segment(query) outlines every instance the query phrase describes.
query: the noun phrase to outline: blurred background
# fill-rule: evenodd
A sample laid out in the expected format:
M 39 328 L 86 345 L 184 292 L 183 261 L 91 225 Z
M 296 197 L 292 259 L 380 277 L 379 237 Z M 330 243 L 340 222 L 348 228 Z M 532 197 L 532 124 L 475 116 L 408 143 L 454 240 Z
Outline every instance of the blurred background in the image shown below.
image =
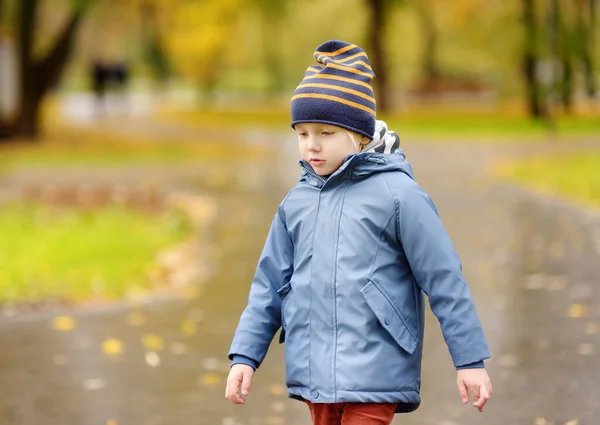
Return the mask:
M 0 424 L 212 424 L 310 424 L 305 405 L 285 398 L 283 348 L 275 342 L 257 374 L 248 406 L 232 406 L 223 396 L 229 362 L 226 356 L 270 223 L 280 201 L 299 178 L 296 136 L 289 126 L 289 101 L 320 43 L 332 38 L 354 42 L 365 49 L 374 68 L 378 116 L 397 132 L 420 185 L 431 194 L 460 255 L 494 356 L 487 364 L 495 391 L 484 415 L 460 403 L 455 386 L 455 373 L 435 317 L 428 313 L 421 408 L 413 414 L 396 417 L 394 424 L 469 424 L 600 425 L 600 177 L 599 16 L 597 0 L 0 0 L 0 341 Z

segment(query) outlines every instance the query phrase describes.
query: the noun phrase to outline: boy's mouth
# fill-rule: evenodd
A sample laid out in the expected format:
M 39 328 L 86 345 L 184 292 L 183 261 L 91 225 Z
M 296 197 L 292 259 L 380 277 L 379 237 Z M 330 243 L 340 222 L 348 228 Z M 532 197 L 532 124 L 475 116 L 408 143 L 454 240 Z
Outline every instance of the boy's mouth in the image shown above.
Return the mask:
M 309 161 L 312 166 L 319 166 L 324 164 L 325 162 L 325 160 L 314 158 L 310 158 Z

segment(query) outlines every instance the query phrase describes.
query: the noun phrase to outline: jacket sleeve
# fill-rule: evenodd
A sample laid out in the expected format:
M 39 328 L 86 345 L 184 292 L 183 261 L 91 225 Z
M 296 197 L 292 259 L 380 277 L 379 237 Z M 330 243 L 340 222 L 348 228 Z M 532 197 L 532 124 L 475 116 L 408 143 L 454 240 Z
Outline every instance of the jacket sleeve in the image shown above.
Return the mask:
M 450 239 L 440 220 L 437 209 L 428 195 L 411 179 L 411 183 L 404 187 L 398 200 L 398 237 L 402 245 L 416 282 L 428 296 L 432 311 L 439 320 L 444 338 L 450 352 L 455 367 L 471 364 L 489 358 L 490 354 L 480 321 L 473 302 L 470 290 L 462 272 L 462 265 Z
M 247 305 L 242 314 L 229 351 L 228 357 L 232 360 L 235 355 L 242 355 L 256 362 L 257 367 L 262 363 L 272 339 L 281 325 L 281 300 L 277 290 L 290 280 L 293 270 L 293 244 L 284 222 L 285 218 L 281 205 L 273 220 L 250 289 Z

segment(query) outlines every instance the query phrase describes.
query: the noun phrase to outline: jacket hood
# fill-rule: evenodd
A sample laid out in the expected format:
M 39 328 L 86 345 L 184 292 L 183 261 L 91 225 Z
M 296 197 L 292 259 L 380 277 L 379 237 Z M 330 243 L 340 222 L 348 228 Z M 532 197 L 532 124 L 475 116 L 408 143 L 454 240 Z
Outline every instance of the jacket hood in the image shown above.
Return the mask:
M 414 180 L 412 168 L 408 162 L 404 153 L 400 147 L 400 139 L 396 132 L 387 129 L 387 124 L 379 119 L 376 123 L 376 131 L 373 139 L 365 148 L 362 152 L 352 154 L 346 157 L 345 162 L 329 178 L 336 176 L 345 176 L 346 178 L 357 179 L 365 178 L 373 174 L 383 172 L 400 171 L 406 174 Z M 323 183 L 328 179 L 318 175 L 307 161 L 301 160 L 299 163 L 303 169 L 302 175 L 300 181 L 307 180 L 309 182 L 314 179 Z

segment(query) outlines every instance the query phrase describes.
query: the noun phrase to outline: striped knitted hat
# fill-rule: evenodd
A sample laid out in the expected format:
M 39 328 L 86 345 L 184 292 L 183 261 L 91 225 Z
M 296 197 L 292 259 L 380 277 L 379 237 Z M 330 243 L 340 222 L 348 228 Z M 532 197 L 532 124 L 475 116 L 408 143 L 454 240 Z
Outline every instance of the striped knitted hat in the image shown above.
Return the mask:
M 322 44 L 315 50 L 314 57 L 319 64 L 313 66 L 309 66 L 302 81 L 295 91 L 291 101 L 291 107 L 292 127 L 303 122 L 332 124 L 356 132 L 373 140 L 375 128 L 376 105 L 371 81 L 375 76 L 366 53 L 356 45 L 337 40 L 331 40 Z

